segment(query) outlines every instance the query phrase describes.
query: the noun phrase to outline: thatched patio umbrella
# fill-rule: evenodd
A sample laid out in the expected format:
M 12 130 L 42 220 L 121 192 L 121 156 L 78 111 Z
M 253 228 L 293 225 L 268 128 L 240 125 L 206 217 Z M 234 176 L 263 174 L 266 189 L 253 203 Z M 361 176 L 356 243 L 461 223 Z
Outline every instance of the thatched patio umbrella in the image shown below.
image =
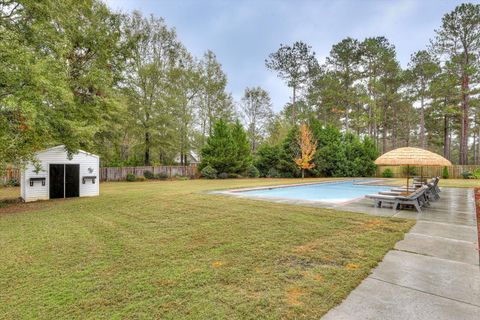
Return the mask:
M 375 160 L 375 164 L 379 165 L 396 166 L 407 166 L 407 189 L 409 185 L 409 166 L 452 166 L 451 162 L 445 158 L 435 153 L 420 148 L 406 147 L 395 149 L 384 154 Z

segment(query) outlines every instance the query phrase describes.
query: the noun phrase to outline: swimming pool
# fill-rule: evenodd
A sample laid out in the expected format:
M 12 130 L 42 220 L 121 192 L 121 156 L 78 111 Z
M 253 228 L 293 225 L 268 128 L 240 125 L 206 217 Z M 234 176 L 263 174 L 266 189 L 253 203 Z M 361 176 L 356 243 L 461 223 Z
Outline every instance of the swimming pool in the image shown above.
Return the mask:
M 350 201 L 364 196 L 368 194 L 377 193 L 381 191 L 385 191 L 391 189 L 391 187 L 383 186 L 360 184 L 368 181 L 366 180 L 362 180 L 360 181 L 352 181 L 332 182 L 308 184 L 291 186 L 274 187 L 243 191 L 239 190 L 237 192 L 244 196 L 250 197 L 295 200 L 318 201 L 325 202 L 338 203 Z

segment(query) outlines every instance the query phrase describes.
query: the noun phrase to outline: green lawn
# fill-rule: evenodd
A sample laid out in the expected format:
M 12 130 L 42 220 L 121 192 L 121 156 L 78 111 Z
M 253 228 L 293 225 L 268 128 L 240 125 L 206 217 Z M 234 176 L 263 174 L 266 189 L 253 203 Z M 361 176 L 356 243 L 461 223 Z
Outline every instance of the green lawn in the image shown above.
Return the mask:
M 100 197 L 48 201 L 25 204 L 6 204 L 0 211 L 0 319 L 47 318 L 137 319 L 142 318 L 185 319 L 317 319 L 348 295 L 415 222 L 409 220 L 377 217 L 318 208 L 287 205 L 204 193 L 208 190 L 296 182 L 300 180 L 279 180 L 258 179 L 212 181 L 202 180 L 126 183 L 102 183 Z M 0 189 L 0 199 L 13 189 Z

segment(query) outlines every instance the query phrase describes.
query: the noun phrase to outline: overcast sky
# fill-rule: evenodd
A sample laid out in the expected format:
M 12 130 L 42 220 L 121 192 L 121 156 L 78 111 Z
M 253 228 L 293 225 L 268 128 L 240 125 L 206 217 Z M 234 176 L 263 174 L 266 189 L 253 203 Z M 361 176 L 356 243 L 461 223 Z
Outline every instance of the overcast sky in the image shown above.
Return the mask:
M 151 0 L 105 0 L 112 9 L 124 11 L 138 10 L 147 15 L 152 14 L 163 17 L 169 27 L 175 27 L 179 38 L 195 57 L 201 57 L 207 49 L 214 51 L 228 77 L 228 89 L 239 102 L 246 86 L 260 86 L 269 92 L 276 112 L 291 98 L 291 91 L 273 72 L 266 69 L 264 62 L 270 53 L 276 51 L 281 43 L 290 44 L 298 40 L 303 41 L 312 46 L 321 63 L 328 54 L 332 45 L 349 36 L 361 40 L 366 37 L 385 36 L 396 46 L 398 58 L 404 68 L 408 63 L 411 53 L 425 48 L 434 34 L 434 30 L 440 26 L 442 16 L 456 7 L 463 1 L 447 0 L 320 0 L 314 1 L 286 0 Z

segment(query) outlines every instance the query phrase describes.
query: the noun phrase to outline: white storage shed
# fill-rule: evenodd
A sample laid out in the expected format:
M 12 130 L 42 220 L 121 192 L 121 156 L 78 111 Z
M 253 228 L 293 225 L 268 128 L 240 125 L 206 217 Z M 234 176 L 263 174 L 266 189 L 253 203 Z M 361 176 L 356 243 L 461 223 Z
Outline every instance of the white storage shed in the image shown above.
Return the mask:
M 80 150 L 69 159 L 65 147 L 61 145 L 35 153 L 38 161 L 38 167 L 32 163 L 28 164 L 21 173 L 20 186 L 21 184 L 21 197 L 26 202 L 49 199 L 74 197 L 95 196 L 99 196 L 99 156 Z

